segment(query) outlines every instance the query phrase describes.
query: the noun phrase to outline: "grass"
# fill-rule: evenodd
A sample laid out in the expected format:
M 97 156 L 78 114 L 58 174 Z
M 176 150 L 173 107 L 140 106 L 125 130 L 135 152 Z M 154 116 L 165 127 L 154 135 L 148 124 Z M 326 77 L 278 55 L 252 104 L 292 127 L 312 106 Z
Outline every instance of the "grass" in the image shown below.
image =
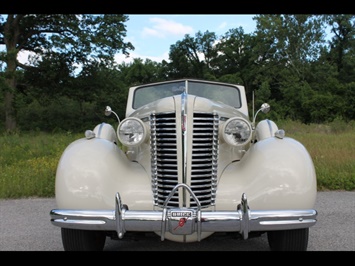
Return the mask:
M 336 121 L 326 125 L 319 125 L 315 124 L 307 125 L 295 122 L 288 122 L 283 125 L 287 135 L 294 138 L 302 143 L 308 150 L 313 160 L 315 166 L 317 177 L 317 186 L 319 191 L 334 190 L 340 190 L 355 191 L 355 123 L 350 123 L 346 124 L 340 121 Z
M 3 133 L 0 137 L 0 198 L 54 197 L 56 168 L 61 155 L 68 144 L 77 139 L 84 137 L 84 133 L 55 133 L 51 134 L 39 132 L 29 132 L 27 133 L 7 134 Z M 305 125 L 297 122 L 285 121 L 277 122 L 279 128 L 286 130 L 286 136 L 294 138 L 302 143 L 308 150 L 314 162 L 317 175 L 317 185 L 319 191 L 334 190 L 338 190 L 355 191 L 355 123 L 346 124 L 338 121 L 325 125 L 316 125 L 318 124 Z
M 38 197 L 53 197 L 54 193 L 56 168 L 60 157 L 66 146 L 75 139 L 83 137 L 85 134 L 58 133 L 50 134 L 35 132 L 30 133 L 4 134 L 0 138 L 0 194 L 0 198 L 15 198 Z

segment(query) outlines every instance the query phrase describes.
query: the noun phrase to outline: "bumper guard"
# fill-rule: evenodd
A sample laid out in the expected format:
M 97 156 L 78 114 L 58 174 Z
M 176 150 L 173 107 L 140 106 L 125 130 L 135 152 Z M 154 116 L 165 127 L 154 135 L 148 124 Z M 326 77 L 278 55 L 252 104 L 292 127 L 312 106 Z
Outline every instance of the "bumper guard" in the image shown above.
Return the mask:
M 164 203 L 162 210 L 151 210 L 147 211 L 133 210 L 128 210 L 127 206 L 122 204 L 118 191 L 115 196 L 115 210 L 89 210 L 67 209 L 54 209 L 50 211 L 51 222 L 53 225 L 65 228 L 88 230 L 116 231 L 120 239 L 122 239 L 126 231 L 154 232 L 161 232 L 161 240 L 164 240 L 166 230 L 175 235 L 188 235 L 196 232 L 200 242 L 201 238 L 201 232 L 239 232 L 247 240 L 249 232 L 256 231 L 264 231 L 283 230 L 307 228 L 316 224 L 317 211 L 312 209 L 300 210 L 250 210 L 248 204 L 246 193 L 242 193 L 241 202 L 237 207 L 236 211 L 202 211 L 199 201 L 190 188 L 190 187 L 184 184 L 177 184 L 169 195 Z M 168 208 L 167 205 L 169 201 L 179 187 L 183 187 L 187 190 L 197 203 L 197 208 Z

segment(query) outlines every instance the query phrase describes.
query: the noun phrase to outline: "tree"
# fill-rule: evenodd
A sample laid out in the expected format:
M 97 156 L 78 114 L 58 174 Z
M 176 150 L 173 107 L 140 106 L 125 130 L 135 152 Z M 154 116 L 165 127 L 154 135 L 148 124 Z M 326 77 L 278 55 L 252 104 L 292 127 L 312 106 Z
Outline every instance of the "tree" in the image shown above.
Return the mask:
M 305 15 L 259 15 L 255 17 L 257 24 L 256 34 L 259 40 L 264 39 L 268 41 L 265 44 L 270 48 L 269 58 L 263 59 L 268 62 L 273 62 L 276 64 L 280 64 L 290 72 L 288 75 L 291 74 L 297 76 L 300 80 L 304 80 L 308 72 L 307 66 L 309 61 L 310 62 L 318 59 L 321 48 L 325 41 L 324 38 L 324 31 L 322 22 L 317 15 Z
M 128 64 L 124 63 L 117 66 L 122 74 L 121 77 L 124 82 L 127 86 L 138 85 L 148 83 L 152 83 L 166 79 L 161 74 L 162 71 L 161 68 L 162 63 L 158 63 L 146 58 L 143 63 L 143 59 L 139 58 L 135 58 L 131 63 Z
M 257 62 L 259 55 L 255 49 L 256 45 L 255 41 L 255 37 L 249 34 L 245 34 L 243 28 L 239 27 L 240 28 L 231 29 L 222 36 L 219 43 L 216 46 L 218 50 L 219 54 L 216 60 L 214 60 L 214 69 L 219 69 L 219 76 L 234 74 L 239 79 L 238 83 L 244 85 L 248 98 L 251 99 L 252 91 L 251 84 L 255 79 L 258 70 L 256 62 Z
M 319 16 L 302 14 L 292 15 L 286 15 L 259 15 L 255 17 L 257 24 L 255 33 L 257 46 L 255 50 L 259 51 L 261 60 L 258 60 L 259 65 L 262 72 L 260 72 L 261 77 L 266 77 L 270 85 L 271 98 L 276 100 L 283 108 L 284 117 L 304 121 L 306 114 L 300 110 L 303 102 L 311 96 L 313 89 L 310 85 L 308 79 L 312 63 L 318 60 L 325 43 L 324 35 L 324 26 Z
M 124 55 L 129 55 L 129 50 L 134 50 L 133 45 L 129 42 L 124 42 L 123 38 L 126 36 L 126 28 L 124 24 L 129 18 L 125 15 L 108 14 L 102 15 L 72 14 L 10 14 L 6 15 L 0 15 L 0 45 L 5 45 L 5 52 L 0 53 L 0 61 L 6 64 L 4 76 L 5 81 L 4 92 L 5 128 L 8 132 L 16 129 L 16 109 L 14 106 L 14 98 L 17 91 L 17 84 L 16 71 L 19 69 L 27 69 L 33 67 L 43 58 L 56 54 L 61 54 L 61 58 L 65 58 L 68 65 L 79 64 L 85 65 L 93 58 L 102 62 L 112 62 L 116 53 L 121 51 Z M 33 64 L 29 65 L 21 64 L 17 59 L 19 52 L 30 51 L 32 55 Z
M 169 59 L 171 60 L 170 67 L 170 71 L 169 76 L 172 78 L 191 77 L 198 78 L 204 78 L 211 73 L 211 62 L 217 55 L 217 51 L 214 45 L 217 39 L 216 34 L 208 31 L 202 34 L 200 31 L 195 34 L 195 38 L 190 36 L 189 34 L 186 34 L 183 40 L 176 42 L 176 44 L 170 46 Z
M 339 75 L 339 80 L 346 82 L 352 82 L 355 76 L 354 72 L 355 66 L 354 62 L 355 54 L 355 15 L 339 14 L 337 15 L 325 15 L 324 18 L 325 20 L 331 28 L 330 30 L 334 35 L 329 42 L 330 48 L 329 56 L 330 61 L 334 62 L 337 67 Z

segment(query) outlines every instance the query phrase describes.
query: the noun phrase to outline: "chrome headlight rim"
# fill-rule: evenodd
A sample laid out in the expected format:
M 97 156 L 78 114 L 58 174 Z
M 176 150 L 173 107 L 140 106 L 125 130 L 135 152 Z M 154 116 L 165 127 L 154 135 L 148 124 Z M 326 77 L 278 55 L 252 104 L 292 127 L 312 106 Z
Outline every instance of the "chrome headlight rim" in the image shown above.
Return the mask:
M 117 128 L 117 133 L 118 139 L 122 145 L 131 147 L 141 145 L 145 140 L 147 135 L 147 131 L 143 121 L 138 118 L 132 117 L 128 117 L 121 121 Z M 135 128 L 131 128 L 132 132 L 131 133 L 133 137 L 135 133 L 141 136 L 138 136 L 137 140 L 135 140 L 131 138 L 132 141 L 128 141 L 127 138 L 124 138 L 123 129 L 123 127 L 128 126 L 127 123 L 132 123 L 136 126 Z
M 236 147 L 244 146 L 250 142 L 252 138 L 252 127 L 251 123 L 247 120 L 241 117 L 232 117 L 227 120 L 224 124 L 222 130 L 222 135 L 225 142 L 230 145 Z M 241 141 L 236 141 L 231 138 L 231 134 L 227 134 L 226 130 L 231 130 L 227 127 L 233 128 L 233 124 L 235 124 L 239 122 L 240 127 L 241 126 L 243 127 L 236 130 L 241 132 L 236 132 L 239 133 L 243 138 L 239 140 Z

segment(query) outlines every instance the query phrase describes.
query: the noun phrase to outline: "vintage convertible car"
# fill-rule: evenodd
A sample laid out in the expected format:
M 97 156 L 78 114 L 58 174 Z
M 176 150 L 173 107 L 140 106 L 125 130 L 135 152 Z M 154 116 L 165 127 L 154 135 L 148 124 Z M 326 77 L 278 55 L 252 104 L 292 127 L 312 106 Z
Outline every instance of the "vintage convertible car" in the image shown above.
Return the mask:
M 66 148 L 60 159 L 56 174 L 55 189 L 57 208 L 50 211 L 50 220 L 53 225 L 60 227 L 64 250 L 103 250 L 107 236 L 118 241 L 133 233 L 154 233 L 161 241 L 190 242 L 201 241 L 215 233 L 225 233 L 245 239 L 266 234 L 270 250 L 307 250 L 310 227 L 316 224 L 317 212 L 314 208 L 317 190 L 315 169 L 309 153 L 301 143 L 290 137 L 272 121 L 267 119 L 255 123 L 259 111 L 267 113 L 271 107 L 265 102 L 250 120 L 244 86 L 194 79 L 182 79 L 130 87 L 126 109 L 126 116 L 123 120 L 107 105 L 105 115 L 114 114 L 118 120 L 117 131 L 111 125 L 104 122 L 85 132 L 85 137 L 75 141 Z

